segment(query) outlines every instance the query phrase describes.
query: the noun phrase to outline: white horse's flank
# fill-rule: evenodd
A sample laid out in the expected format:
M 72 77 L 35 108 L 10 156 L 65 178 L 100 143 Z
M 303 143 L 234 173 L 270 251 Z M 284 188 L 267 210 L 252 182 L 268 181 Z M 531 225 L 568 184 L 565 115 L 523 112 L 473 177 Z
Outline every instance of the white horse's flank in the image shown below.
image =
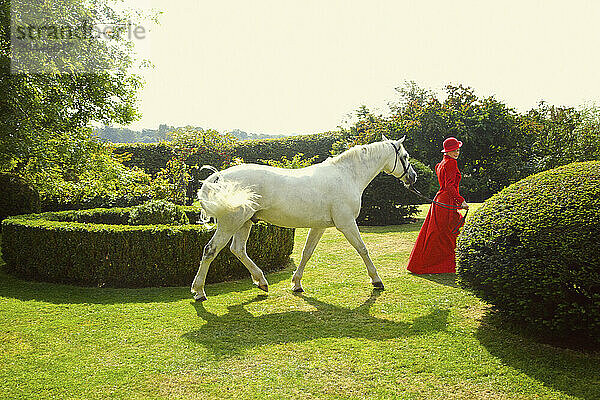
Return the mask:
M 205 280 L 210 264 L 232 237 L 230 249 L 248 269 L 255 284 L 264 291 L 268 291 L 268 284 L 262 271 L 246 254 L 246 244 L 253 220 L 263 220 L 271 224 L 286 227 L 310 227 L 302 254 L 301 260 L 292 278 L 292 289 L 297 292 L 303 291 L 301 283 L 304 268 L 326 228 L 335 226 L 353 246 L 363 259 L 372 283 L 376 288 L 383 289 L 383 284 L 370 258 L 355 221 L 360 211 L 362 193 L 368 184 L 382 171 L 402 179 L 406 185 L 416 182 L 416 174 L 409 162 L 409 156 L 402 145 L 404 138 L 397 141 L 385 139 L 381 142 L 354 147 L 340 155 L 315 165 L 300 169 L 285 169 L 253 164 L 242 164 L 211 175 L 206 179 L 198 193 L 202 208 L 206 216 L 215 218 L 217 222 L 216 232 L 204 249 L 201 264 L 191 287 L 195 299 L 199 301 L 207 300 L 204 289 Z

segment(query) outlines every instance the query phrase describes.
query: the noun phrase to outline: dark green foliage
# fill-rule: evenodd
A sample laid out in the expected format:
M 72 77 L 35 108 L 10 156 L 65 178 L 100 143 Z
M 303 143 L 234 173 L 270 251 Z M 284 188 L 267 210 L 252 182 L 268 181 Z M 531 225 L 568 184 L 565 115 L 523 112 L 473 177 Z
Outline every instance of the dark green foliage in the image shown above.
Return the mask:
M 162 142 L 158 143 L 122 143 L 114 145 L 114 152 L 117 154 L 127 154 L 131 155 L 123 161 L 123 164 L 128 167 L 136 166 L 151 174 L 155 174 L 165 167 L 167 162 L 172 157 L 172 149 L 167 142 Z
M 0 169 L 7 170 L 29 178 L 28 174 L 38 173 L 42 170 L 63 169 L 69 158 L 68 143 L 90 136 L 84 128 L 92 121 L 126 124 L 136 119 L 136 94 L 142 82 L 140 77 L 130 73 L 135 55 L 131 42 L 121 35 L 111 35 L 111 40 L 70 40 L 66 43 L 58 40 L 44 38 L 36 34 L 35 42 L 18 40 L 12 31 L 24 21 L 43 29 L 49 23 L 77 26 L 85 22 L 90 26 L 108 23 L 136 23 L 139 16 L 114 8 L 110 2 L 102 1 L 87 2 L 73 1 L 33 2 L 11 2 L 7 0 L 0 0 L 0 15 L 3 22 L 0 26 L 0 116 Z M 49 47 L 57 46 L 53 52 L 61 57 L 47 57 Z M 10 65 L 24 67 L 14 73 L 10 71 Z M 41 71 L 35 66 L 43 66 Z
M 136 226 L 124 225 L 130 218 L 132 208 L 75 211 L 53 212 L 8 218 L 2 224 L 2 257 L 6 263 L 5 268 L 8 272 L 24 277 L 38 280 L 96 286 L 129 287 L 190 285 L 201 261 L 203 249 L 214 233 L 201 225 L 150 225 Z M 287 263 L 293 247 L 294 230 L 260 223 L 253 226 L 247 248 L 248 255 L 265 271 L 276 270 Z M 213 262 L 208 273 L 207 282 L 215 282 L 249 276 L 247 270 L 226 247 Z M 197 210 L 187 206 L 186 211 L 192 220 Z
M 9 216 L 14 215 L 33 213 L 40 211 L 40 197 L 36 190 L 29 185 L 22 179 L 12 174 L 0 173 L 0 221 Z
M 153 200 L 132 208 L 127 225 L 182 225 L 189 224 L 189 220 L 182 206 L 177 205 L 165 200 Z
M 467 223 L 457 242 L 458 272 L 462 284 L 493 305 L 511 319 L 525 323 L 541 330 L 548 331 L 562 337 L 573 334 L 581 335 L 600 344 L 600 161 L 572 164 L 530 176 L 506 188 L 489 199 Z
M 523 123 L 535 138 L 532 148 L 532 153 L 534 165 L 537 171 L 541 171 L 574 162 L 600 159 L 600 108 L 596 106 L 577 109 L 570 107 L 558 107 L 549 105 L 542 101 L 537 108 L 531 110 L 522 117 Z
M 360 225 L 380 226 L 406 223 L 410 216 L 417 212 L 417 205 L 426 202 L 408 190 L 400 180 L 388 174 L 381 173 L 369 184 L 363 193 L 362 199 L 361 210 L 356 222 Z M 435 194 L 438 188 L 437 178 L 430 168 L 417 160 L 410 160 L 418 176 L 414 187 L 425 196 L 432 198 Z

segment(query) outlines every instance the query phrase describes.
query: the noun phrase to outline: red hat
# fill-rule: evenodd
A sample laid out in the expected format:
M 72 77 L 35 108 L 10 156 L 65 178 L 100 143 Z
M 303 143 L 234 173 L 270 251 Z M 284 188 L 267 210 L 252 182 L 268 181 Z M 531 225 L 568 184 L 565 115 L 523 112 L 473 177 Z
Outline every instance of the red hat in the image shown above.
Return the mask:
M 444 148 L 441 152 L 447 153 L 448 152 L 454 151 L 460 148 L 463 144 L 462 142 L 453 137 L 449 137 L 443 142 L 443 146 Z

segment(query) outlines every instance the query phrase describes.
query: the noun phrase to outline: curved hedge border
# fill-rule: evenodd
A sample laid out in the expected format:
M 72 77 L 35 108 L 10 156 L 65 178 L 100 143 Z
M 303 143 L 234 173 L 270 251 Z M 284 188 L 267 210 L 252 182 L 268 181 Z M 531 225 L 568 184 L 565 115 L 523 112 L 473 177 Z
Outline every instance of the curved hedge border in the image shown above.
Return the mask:
M 203 248 L 215 232 L 200 225 L 148 225 L 132 226 L 126 225 L 131 208 L 114 208 L 74 211 L 51 212 L 10 217 L 2 222 L 2 254 L 7 272 L 29 279 L 92 286 L 129 287 L 164 286 L 178 286 L 191 284 L 201 260 Z M 247 248 L 248 255 L 266 272 L 279 269 L 287 263 L 293 248 L 294 230 L 272 226 L 262 222 L 253 226 Z M 226 247 L 212 263 L 207 278 L 208 283 L 249 276 L 248 270 Z M 198 219 L 193 207 L 187 207 L 186 211 L 191 222 Z
M 457 245 L 458 273 L 462 284 L 493 305 L 509 318 L 564 337 L 576 334 L 600 342 L 600 161 L 571 164 L 533 175 L 509 186 L 490 198 L 467 222 L 459 237 Z

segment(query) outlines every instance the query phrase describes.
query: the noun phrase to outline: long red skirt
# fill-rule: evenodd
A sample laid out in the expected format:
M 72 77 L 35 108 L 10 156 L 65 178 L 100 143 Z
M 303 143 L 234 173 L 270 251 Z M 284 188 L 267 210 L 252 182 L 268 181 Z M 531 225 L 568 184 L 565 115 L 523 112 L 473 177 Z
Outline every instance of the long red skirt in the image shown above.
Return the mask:
M 456 269 L 455 253 L 456 241 L 458 234 L 458 230 L 464 223 L 461 214 L 456 210 L 452 210 L 433 204 L 432 204 L 419 233 L 415 244 L 410 256 L 408 264 L 408 270 L 416 274 L 443 273 L 454 273 Z M 445 192 L 438 192 L 435 199 L 437 201 L 444 204 L 453 204 L 451 199 Z

